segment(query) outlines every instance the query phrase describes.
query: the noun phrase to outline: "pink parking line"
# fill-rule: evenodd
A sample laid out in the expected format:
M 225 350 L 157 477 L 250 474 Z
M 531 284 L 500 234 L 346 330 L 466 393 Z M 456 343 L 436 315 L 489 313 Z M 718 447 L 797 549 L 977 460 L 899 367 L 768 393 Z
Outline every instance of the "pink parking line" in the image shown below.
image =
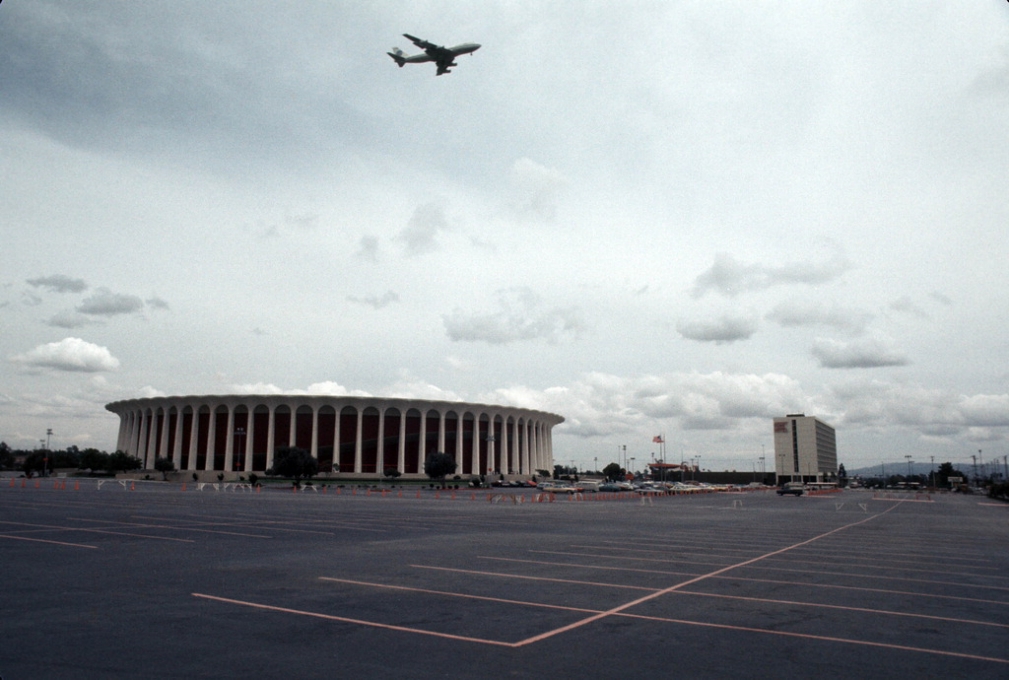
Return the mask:
M 680 590 L 676 592 L 676 595 L 705 597 L 762 603 L 831 609 L 865 613 L 924 619 L 953 623 L 1009 628 L 1008 624 L 978 620 L 964 619 L 897 611 L 809 602 L 740 596 Z
M 633 590 L 641 590 L 655 593 L 664 592 L 657 588 L 577 580 L 509 574 L 500 572 L 490 572 L 426 565 L 413 564 L 409 565 L 414 568 L 466 574 L 471 574 L 504 578 L 560 583 Z
M 120 531 L 52 525 L 47 525 L 5 521 L 0 521 L 0 524 L 4 524 L 28 527 L 41 531 L 58 531 L 91 533 L 133 537 L 157 540 L 192 543 L 194 541 L 187 539 L 176 538 Z
M 93 545 L 72 543 L 66 542 L 20 536 L 5 534 L 0 534 L 0 539 L 20 540 L 23 541 L 43 543 L 71 547 L 96 549 L 99 547 Z
M 459 598 L 493 602 L 503 604 L 510 604 L 583 613 L 596 613 L 600 610 L 573 607 L 536 602 L 515 600 L 488 596 L 482 596 L 462 593 L 378 583 L 332 577 L 319 577 L 322 581 L 341 583 L 383 589 L 387 589 L 438 595 Z
M 514 644 L 495 640 L 456 635 L 436 632 L 417 628 L 380 623 L 307 611 L 269 605 L 215 596 L 199 593 L 191 593 L 195 597 L 225 603 L 249 607 L 262 610 L 312 617 L 327 620 L 362 625 L 370 627 L 424 635 L 460 641 L 481 643 L 495 646 L 512 647 Z
M 475 596 L 402 586 L 397 586 L 320 576 L 322 580 L 372 587 L 376 587 L 530 606 L 537 606 L 592 614 L 582 620 L 512 643 L 503 641 L 442 633 L 416 628 L 368 621 L 197 593 L 191 593 L 194 597 L 263 610 L 306 616 L 388 630 L 418 634 L 454 640 L 512 648 L 521 648 L 611 616 L 762 634 L 914 652 L 953 658 L 1009 664 L 1009 659 L 902 645 L 742 626 L 633 614 L 625 610 L 668 594 L 703 596 L 708 594 L 681 590 L 688 586 L 709 579 L 737 579 L 723 575 L 724 573 L 788 551 L 874 519 L 894 509 L 896 504 L 881 513 L 829 531 L 802 542 L 705 574 L 700 575 L 664 589 L 657 589 L 563 579 L 548 578 L 416 565 L 411 565 L 417 568 L 553 582 L 627 588 L 652 591 L 647 595 L 604 611 L 596 611 L 481 596 Z M 738 597 L 733 599 L 751 600 L 826 607 L 876 613 L 876 611 L 859 608 Z M 879 612 L 957 622 L 1008 627 L 998 624 L 883 611 Z M 763 580 L 741 578 L 737 580 L 758 581 Z
M 787 547 L 732 565 L 704 574 L 650 594 L 603 612 L 565 626 L 526 639 L 516 644 L 522 646 L 534 643 L 576 629 L 626 610 L 701 581 L 718 576 L 728 571 L 747 566 L 767 558 L 784 553 L 795 548 L 806 545 L 849 528 L 871 521 L 893 510 L 898 505 L 893 505 L 880 513 L 834 529 L 814 537 Z
M 1005 664 L 1009 664 L 1009 659 L 985 656 L 902 645 L 811 634 L 766 629 L 751 627 L 683 620 L 625 613 L 620 615 L 630 618 L 660 622 L 675 623 L 727 630 L 731 630 L 830 642 L 849 644 L 928 654 L 979 661 L 984 661 Z M 517 647 L 522 646 L 525 641 L 513 645 Z
M 775 584 L 780 584 L 819 589 L 831 589 L 913 596 L 934 599 L 941 599 L 988 604 L 1005 604 L 1004 601 L 901 590 L 863 587 L 800 581 L 730 576 L 716 576 L 715 579 L 722 580 Z M 479 559 L 532 564 L 594 570 L 617 571 L 650 574 L 680 576 L 695 576 L 695 572 L 682 572 L 665 570 L 583 564 L 537 560 L 529 560 L 491 556 L 478 556 Z M 577 556 L 593 556 L 576 553 L 562 553 Z M 658 562 L 662 560 L 648 560 Z M 811 571 L 804 573 L 815 573 Z

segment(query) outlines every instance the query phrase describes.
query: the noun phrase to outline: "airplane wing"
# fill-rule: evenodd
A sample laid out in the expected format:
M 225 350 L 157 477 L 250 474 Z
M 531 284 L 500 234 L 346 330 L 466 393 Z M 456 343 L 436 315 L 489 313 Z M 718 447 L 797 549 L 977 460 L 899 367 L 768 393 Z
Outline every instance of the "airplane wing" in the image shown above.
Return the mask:
M 442 50 L 444 48 L 427 41 L 408 34 L 403 34 L 403 36 L 412 41 L 414 45 L 426 51 L 433 49 L 436 50 Z

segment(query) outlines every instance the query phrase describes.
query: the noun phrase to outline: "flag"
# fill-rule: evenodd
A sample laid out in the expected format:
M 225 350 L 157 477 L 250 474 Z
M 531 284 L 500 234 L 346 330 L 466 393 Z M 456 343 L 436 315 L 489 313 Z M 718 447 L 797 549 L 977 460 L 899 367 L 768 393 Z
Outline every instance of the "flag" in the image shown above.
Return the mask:
M 660 435 L 653 437 L 653 443 L 657 443 L 661 444 L 665 442 L 664 441 L 661 435 Z

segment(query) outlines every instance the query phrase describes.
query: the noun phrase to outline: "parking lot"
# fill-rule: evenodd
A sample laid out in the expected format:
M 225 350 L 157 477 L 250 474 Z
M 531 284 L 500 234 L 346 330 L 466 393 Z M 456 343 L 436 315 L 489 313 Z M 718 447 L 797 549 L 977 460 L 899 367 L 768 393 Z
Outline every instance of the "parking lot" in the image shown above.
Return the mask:
M 530 491 L 368 492 L 348 489 L 304 492 L 114 482 L 42 483 L 2 480 L 0 487 L 0 564 L 4 564 L 0 677 L 15 678 L 368 677 L 623 677 L 654 673 L 690 677 L 1009 677 L 1009 508 L 976 496 L 875 496 L 867 491 L 817 497 L 780 497 L 771 492 L 647 498 L 537 502 Z

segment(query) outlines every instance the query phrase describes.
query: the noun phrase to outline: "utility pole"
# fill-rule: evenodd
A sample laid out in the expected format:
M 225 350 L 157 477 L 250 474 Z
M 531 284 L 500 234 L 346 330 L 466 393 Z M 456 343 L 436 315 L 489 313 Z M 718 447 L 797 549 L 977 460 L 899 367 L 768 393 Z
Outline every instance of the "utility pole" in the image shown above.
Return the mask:
M 975 455 L 974 455 L 972 455 L 974 478 L 975 486 L 977 486 L 978 482 L 977 458 Z

